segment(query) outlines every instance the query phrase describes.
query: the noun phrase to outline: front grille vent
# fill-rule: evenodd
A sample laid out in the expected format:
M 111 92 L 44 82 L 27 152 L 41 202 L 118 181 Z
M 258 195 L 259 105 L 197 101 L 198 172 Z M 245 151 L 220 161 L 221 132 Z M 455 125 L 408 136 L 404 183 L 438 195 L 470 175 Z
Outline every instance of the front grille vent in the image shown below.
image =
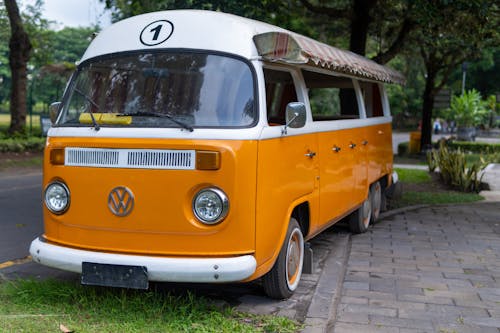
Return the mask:
M 113 168 L 131 168 L 154 169 L 175 169 L 190 170 L 195 168 L 195 150 L 161 150 L 139 149 L 114 149 L 92 148 L 72 148 L 65 148 L 65 165 L 70 166 Z

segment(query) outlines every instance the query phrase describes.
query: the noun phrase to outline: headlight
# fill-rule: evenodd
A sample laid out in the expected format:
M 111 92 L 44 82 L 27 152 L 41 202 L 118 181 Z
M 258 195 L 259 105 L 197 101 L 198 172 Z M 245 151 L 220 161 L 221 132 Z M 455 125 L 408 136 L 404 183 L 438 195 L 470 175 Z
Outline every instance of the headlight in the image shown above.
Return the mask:
M 44 198 L 46 207 L 54 214 L 62 214 L 68 209 L 70 201 L 70 196 L 69 191 L 66 185 L 60 182 L 53 182 L 48 185 L 45 190 Z
M 215 188 L 205 188 L 200 191 L 194 196 L 193 203 L 193 210 L 195 215 L 202 223 L 209 224 L 215 224 L 221 222 L 227 215 L 229 208 L 229 201 L 227 197 L 224 192 L 219 189 Z

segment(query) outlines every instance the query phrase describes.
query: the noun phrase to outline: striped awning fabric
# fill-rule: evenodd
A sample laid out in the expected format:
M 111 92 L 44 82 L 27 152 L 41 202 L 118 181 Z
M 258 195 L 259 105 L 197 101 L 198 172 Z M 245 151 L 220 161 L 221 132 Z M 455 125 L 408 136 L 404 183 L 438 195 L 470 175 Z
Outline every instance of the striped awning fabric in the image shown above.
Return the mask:
M 269 32 L 256 35 L 253 38 L 259 54 L 266 60 L 277 62 L 294 63 L 307 64 L 328 69 L 335 72 L 378 81 L 389 83 L 405 84 L 405 79 L 402 74 L 391 68 L 379 64 L 362 56 L 349 51 L 343 50 L 337 48 L 291 32 Z

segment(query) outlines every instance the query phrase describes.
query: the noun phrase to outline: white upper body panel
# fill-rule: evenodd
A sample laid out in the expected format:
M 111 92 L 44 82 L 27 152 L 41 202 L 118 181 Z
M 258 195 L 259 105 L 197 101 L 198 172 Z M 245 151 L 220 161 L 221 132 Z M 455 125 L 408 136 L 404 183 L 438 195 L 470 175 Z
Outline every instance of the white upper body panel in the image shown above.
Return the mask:
M 83 61 L 93 57 L 112 53 L 139 50 L 174 48 L 180 48 L 219 51 L 239 55 L 248 59 L 259 57 L 252 37 L 257 34 L 268 32 L 285 32 L 286 30 L 261 22 L 240 17 L 235 15 L 217 12 L 194 10 L 174 10 L 143 14 L 126 19 L 114 24 L 100 32 L 92 42 L 81 59 Z M 160 31 L 157 26 L 161 26 Z

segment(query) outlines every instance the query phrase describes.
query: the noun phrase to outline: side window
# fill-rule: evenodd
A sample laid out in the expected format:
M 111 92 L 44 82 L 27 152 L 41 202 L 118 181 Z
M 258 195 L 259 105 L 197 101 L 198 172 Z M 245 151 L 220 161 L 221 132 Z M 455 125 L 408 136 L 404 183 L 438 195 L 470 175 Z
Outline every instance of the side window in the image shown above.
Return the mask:
M 361 86 L 363 96 L 366 110 L 366 115 L 368 118 L 375 117 L 384 117 L 381 95 L 380 90 L 378 84 L 374 83 L 362 83 Z
M 292 76 L 289 72 L 265 69 L 264 70 L 267 110 L 267 118 L 269 125 L 273 126 L 285 124 L 285 111 L 288 103 L 297 101 L 297 96 Z
M 351 79 L 307 71 L 303 71 L 304 80 L 308 91 L 313 120 L 318 121 L 346 119 L 355 119 L 359 118 L 359 110 L 354 87 Z

